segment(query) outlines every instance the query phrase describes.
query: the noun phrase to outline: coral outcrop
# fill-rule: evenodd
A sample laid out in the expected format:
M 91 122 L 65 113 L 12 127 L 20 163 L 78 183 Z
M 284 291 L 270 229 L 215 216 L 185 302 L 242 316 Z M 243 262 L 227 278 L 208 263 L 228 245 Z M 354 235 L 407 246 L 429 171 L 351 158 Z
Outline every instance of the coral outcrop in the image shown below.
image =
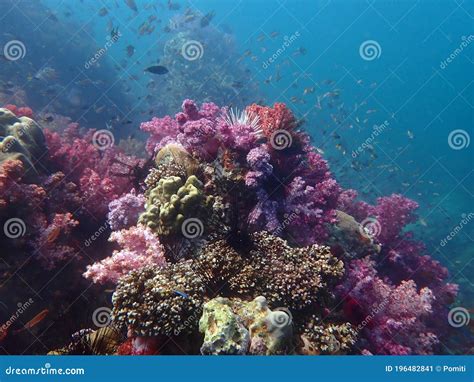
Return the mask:
M 416 203 L 400 195 L 379 198 L 374 206 L 358 201 L 356 191 L 342 189 L 330 173 L 328 165 L 300 127 L 300 123 L 285 105 L 277 103 L 272 107 L 252 105 L 240 112 L 208 103 L 198 107 L 192 100 L 184 100 L 181 111 L 174 117 L 154 118 L 140 127 L 150 134 L 146 147 L 154 162 L 136 192 L 112 203 L 109 218 L 117 222 L 111 238 L 124 237 L 118 243 L 120 248 L 109 257 L 89 267 L 85 275 L 97 283 L 106 282 L 116 283 L 113 314 L 115 324 L 129 335 L 120 348 L 123 354 L 151 354 L 172 352 L 163 338 L 172 337 L 174 344 L 193 353 L 218 354 L 427 354 L 439 352 L 440 339 L 449 331 L 443 319 L 456 294 L 456 286 L 446 282 L 447 271 L 427 254 L 425 248 L 405 227 L 415 220 Z M 132 223 L 140 213 L 137 226 Z

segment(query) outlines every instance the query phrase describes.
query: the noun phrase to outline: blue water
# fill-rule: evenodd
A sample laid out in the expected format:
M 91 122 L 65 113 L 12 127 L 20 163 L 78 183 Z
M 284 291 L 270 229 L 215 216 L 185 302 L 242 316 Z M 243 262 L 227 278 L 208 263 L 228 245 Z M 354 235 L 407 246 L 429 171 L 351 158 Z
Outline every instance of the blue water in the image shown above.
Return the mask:
M 152 90 L 147 87 L 151 77 L 142 70 L 163 58 L 165 45 L 172 34 L 163 31 L 169 20 L 189 7 L 202 16 L 214 10 L 215 14 L 209 27 L 191 29 L 192 36 L 203 45 L 203 63 L 221 68 L 224 73 L 238 73 L 245 83 L 233 95 L 220 100 L 219 91 L 210 98 L 215 102 L 240 106 L 262 100 L 266 103 L 285 102 L 302 118 L 317 147 L 323 150 L 338 180 L 343 186 L 358 189 L 364 200 L 373 201 L 378 197 L 398 191 L 420 203 L 420 220 L 414 228 L 436 258 L 451 270 L 453 281 L 461 284 L 460 297 L 472 306 L 474 261 L 474 222 L 467 223 L 446 247 L 439 244 L 465 216 L 472 212 L 474 177 L 472 168 L 474 143 L 458 150 L 449 146 L 448 135 L 459 128 L 468 140 L 474 135 L 474 39 L 473 32 L 474 2 L 458 0 L 431 1 L 287 0 L 218 1 L 214 0 L 175 1 L 180 4 L 180 10 L 170 10 L 165 1 L 135 1 L 140 12 L 134 13 L 122 0 L 106 1 L 87 0 L 79 1 L 43 0 L 58 20 L 53 20 L 45 13 L 35 27 L 25 22 L 25 30 L 12 33 L 27 44 L 30 74 L 47 65 L 53 65 L 58 71 L 72 105 L 61 105 L 63 113 L 90 127 L 103 127 L 106 122 L 116 124 L 115 115 L 131 120 L 129 124 L 117 124 L 116 129 L 123 136 L 138 134 L 138 123 L 150 119 L 149 108 L 158 114 L 175 101 L 189 96 L 189 91 L 176 75 L 166 78 L 155 78 L 156 86 Z M 89 71 L 84 65 L 110 38 L 110 22 L 122 35 L 99 60 L 100 66 Z M 105 82 L 86 91 L 69 86 L 69 80 L 99 78 Z M 355 157 L 351 154 L 372 134 L 374 126 L 387 125 L 371 143 L 372 148 Z M 152 15 L 156 15 L 160 22 L 152 33 L 140 35 L 139 28 Z M 16 3 L 11 15 L 18 15 L 32 5 L 27 2 L 0 0 L 3 8 Z M 376 57 L 370 61 L 361 56 L 360 47 L 368 41 L 376 47 Z M 207 78 L 195 77 L 196 81 L 204 84 L 198 93 L 205 95 Z M 127 57 L 126 48 L 132 44 L 135 52 L 132 58 Z M 108 105 L 105 113 L 94 113 L 103 103 Z M 109 13 L 103 17 L 97 14 L 106 5 Z M 85 44 L 83 49 L 74 40 L 79 36 Z M 78 92 L 79 104 L 75 104 L 74 91 Z M 125 62 L 125 70 L 113 69 Z M 1 23 L 8 22 L 9 15 L 4 15 Z M 190 62 L 187 70 L 192 71 L 194 62 Z M 149 95 L 154 98 L 149 102 L 143 100 Z

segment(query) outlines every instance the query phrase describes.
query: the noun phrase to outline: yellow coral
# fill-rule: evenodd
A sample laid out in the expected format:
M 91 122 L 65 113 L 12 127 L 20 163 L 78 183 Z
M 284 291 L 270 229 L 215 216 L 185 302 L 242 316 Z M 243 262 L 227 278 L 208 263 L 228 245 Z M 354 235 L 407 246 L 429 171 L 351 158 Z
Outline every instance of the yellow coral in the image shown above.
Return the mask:
M 208 208 L 212 205 L 213 197 L 206 197 L 202 182 L 194 175 L 189 176 L 184 184 L 180 177 L 172 176 L 160 179 L 156 187 L 151 190 L 147 201 L 146 210 L 140 217 L 139 221 L 149 227 L 160 235 L 167 235 L 179 232 L 182 224 L 187 219 L 192 217 L 205 219 L 208 212 Z

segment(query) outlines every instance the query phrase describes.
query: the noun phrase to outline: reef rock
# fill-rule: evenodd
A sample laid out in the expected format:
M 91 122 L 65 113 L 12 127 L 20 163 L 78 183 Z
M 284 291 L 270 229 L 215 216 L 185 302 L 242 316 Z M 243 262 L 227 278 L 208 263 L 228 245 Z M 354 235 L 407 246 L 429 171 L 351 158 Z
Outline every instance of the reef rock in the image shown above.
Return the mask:
M 288 310 L 270 310 L 265 297 L 260 296 L 249 302 L 236 298 L 231 299 L 219 297 L 212 300 L 205 304 L 203 314 L 199 323 L 199 329 L 204 335 L 204 342 L 201 348 L 201 354 L 249 354 L 260 355 L 287 354 L 292 352 L 292 316 Z
M 205 355 L 229 355 L 238 354 L 242 355 L 247 353 L 250 341 L 249 336 L 249 332 L 243 324 L 241 319 L 232 310 L 230 300 L 223 298 L 216 298 L 205 304 L 202 317 L 199 322 L 199 329 L 204 335 L 204 342 L 201 348 L 201 353 Z

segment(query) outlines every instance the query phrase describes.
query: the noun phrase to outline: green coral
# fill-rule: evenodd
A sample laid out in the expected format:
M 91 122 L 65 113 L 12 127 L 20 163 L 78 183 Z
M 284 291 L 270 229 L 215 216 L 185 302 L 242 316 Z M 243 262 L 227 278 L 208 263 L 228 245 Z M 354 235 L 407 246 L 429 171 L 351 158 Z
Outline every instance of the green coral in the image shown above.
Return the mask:
M 293 333 L 291 312 L 281 310 L 269 310 L 267 299 L 261 295 L 251 301 L 246 301 L 236 298 L 231 299 L 219 297 L 211 300 L 204 305 L 203 315 L 199 323 L 200 332 L 204 335 L 204 341 L 201 350 L 201 354 L 244 354 L 265 355 L 288 354 L 293 352 L 292 339 Z
M 201 347 L 201 353 L 205 355 L 217 355 L 246 354 L 250 341 L 249 333 L 238 316 L 233 312 L 230 300 L 220 297 L 210 301 L 204 305 L 203 314 L 199 322 L 199 331 L 204 334 L 204 341 Z
M 182 178 L 175 176 L 171 176 L 160 179 L 155 187 L 149 191 L 146 207 L 146 211 L 140 216 L 139 222 L 146 225 L 155 232 L 161 235 L 166 235 L 175 234 L 182 231 L 182 226 L 186 219 L 196 218 L 204 221 L 212 209 L 213 197 L 205 195 L 203 184 L 195 175 L 189 176 L 184 184 Z
M 27 117 L 17 117 L 9 110 L 4 108 L 0 108 L 0 137 L 4 138 L 0 142 L 0 163 L 10 159 L 14 160 L 16 159 L 21 160 L 25 167 L 27 176 L 33 176 L 38 174 L 34 164 L 47 152 L 44 136 L 42 130 L 35 121 Z

